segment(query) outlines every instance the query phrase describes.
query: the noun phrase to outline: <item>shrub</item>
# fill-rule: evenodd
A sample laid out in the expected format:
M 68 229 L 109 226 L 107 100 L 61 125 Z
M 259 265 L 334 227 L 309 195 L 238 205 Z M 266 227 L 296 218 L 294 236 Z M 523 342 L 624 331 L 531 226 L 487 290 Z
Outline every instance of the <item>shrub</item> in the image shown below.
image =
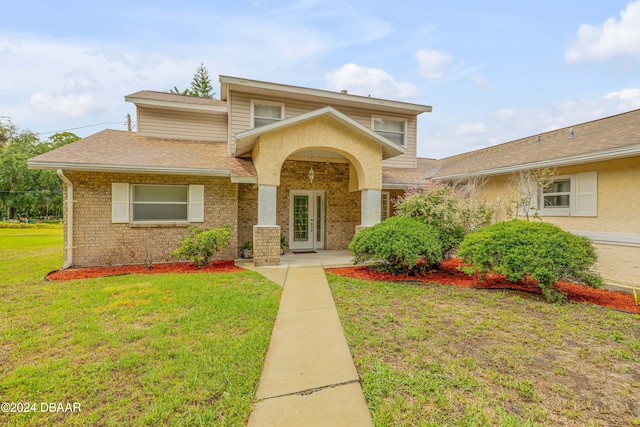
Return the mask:
M 467 235 L 459 247 L 458 255 L 473 266 L 473 270 L 485 275 L 489 272 L 493 272 L 504 275 L 511 281 L 515 281 L 529 278 L 538 281 L 546 299 L 556 302 L 563 300 L 565 296 L 555 289 L 556 282 L 561 279 L 582 283 L 594 287 L 603 286 L 602 278 L 592 270 L 597 258 L 595 250 L 589 239 L 569 233 L 552 224 L 541 222 L 531 222 L 518 219 L 495 224 Z
M 463 186 L 454 187 L 453 185 L 441 184 L 434 184 L 428 187 L 409 191 L 399 198 L 395 208 L 399 215 L 418 218 L 425 223 L 435 228 L 445 253 L 455 249 L 467 233 L 489 224 L 493 215 L 493 210 L 475 196 Z
M 354 263 L 361 263 L 367 261 L 374 261 L 376 266 L 384 271 L 395 274 L 419 270 L 425 270 L 439 265 L 443 258 L 442 246 L 439 240 L 437 230 L 433 227 L 425 224 L 418 219 L 407 217 L 391 217 L 380 223 L 358 232 L 350 243 L 349 248 L 354 256 Z
M 193 262 L 195 266 L 202 267 L 206 265 L 210 256 L 216 252 L 228 246 L 231 236 L 230 228 L 227 224 L 220 228 L 212 228 L 205 231 L 201 230 L 194 226 L 190 226 L 186 235 L 181 242 L 180 247 L 171 254 L 177 258 L 186 258 Z

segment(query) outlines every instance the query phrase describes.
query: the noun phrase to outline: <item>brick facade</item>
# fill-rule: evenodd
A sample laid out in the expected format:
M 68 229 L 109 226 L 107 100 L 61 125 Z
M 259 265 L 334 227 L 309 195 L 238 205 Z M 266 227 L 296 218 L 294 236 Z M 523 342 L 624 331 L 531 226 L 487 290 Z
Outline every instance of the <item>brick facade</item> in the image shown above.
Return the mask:
M 74 266 L 100 265 L 143 264 L 147 262 L 173 262 L 178 261 L 170 255 L 186 234 L 188 224 L 112 224 L 111 219 L 111 182 L 161 184 L 204 184 L 205 208 L 205 222 L 191 224 L 203 229 L 217 227 L 227 224 L 231 226 L 232 238 L 228 247 L 214 255 L 214 259 L 233 259 L 237 256 L 238 184 L 232 184 L 228 178 L 133 174 L 119 174 L 76 172 L 66 171 L 66 175 L 74 185 Z M 66 211 L 66 187 L 64 193 Z

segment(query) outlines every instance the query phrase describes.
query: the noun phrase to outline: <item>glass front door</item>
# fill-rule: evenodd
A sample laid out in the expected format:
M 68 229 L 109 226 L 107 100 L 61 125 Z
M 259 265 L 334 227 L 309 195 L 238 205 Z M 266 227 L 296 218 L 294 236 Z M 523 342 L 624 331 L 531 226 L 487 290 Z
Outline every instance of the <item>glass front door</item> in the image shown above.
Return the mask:
M 308 250 L 323 249 L 324 245 L 324 192 L 316 191 L 296 190 L 292 190 L 290 197 L 290 225 L 289 248 L 292 250 Z

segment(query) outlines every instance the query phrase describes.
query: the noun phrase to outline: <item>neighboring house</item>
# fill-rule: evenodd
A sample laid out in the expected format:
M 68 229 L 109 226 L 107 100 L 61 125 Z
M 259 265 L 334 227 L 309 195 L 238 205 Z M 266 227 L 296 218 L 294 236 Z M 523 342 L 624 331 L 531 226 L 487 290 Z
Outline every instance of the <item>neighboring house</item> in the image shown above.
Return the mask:
M 358 228 L 375 224 L 391 214 L 390 201 L 408 187 L 426 183 L 428 172 L 423 166 L 433 162 L 416 158 L 417 115 L 432 110 L 429 106 L 359 96 L 231 77 L 221 76 L 221 100 L 216 100 L 142 90 L 124 98 L 135 104 L 137 113 L 137 132 L 106 130 L 29 160 L 29 168 L 56 169 L 64 184 L 65 240 L 65 267 L 171 261 L 171 251 L 177 248 L 189 225 L 206 228 L 230 225 L 232 230 L 231 245 L 216 256 L 223 259 L 235 258 L 244 241 L 253 241 L 255 265 L 279 264 L 280 257 L 280 239 L 282 235 L 291 250 L 345 249 Z
M 586 236 L 593 240 L 599 255 L 598 268 L 608 284 L 640 287 L 640 109 L 629 112 L 454 156 L 436 162 L 437 171 L 430 176 L 433 180 L 455 181 L 473 176 L 484 177 L 486 182 L 482 190 L 487 201 L 504 207 L 520 197 L 511 177 L 523 171 L 550 168 L 555 172 L 547 181 L 549 185 L 533 187 L 534 182 L 520 182 L 521 193 L 531 195 L 530 214 L 536 214 L 541 220 L 551 222 L 569 231 Z M 502 211 L 501 219 L 507 219 Z
M 565 229 L 592 238 L 600 255 L 599 268 L 607 282 L 640 287 L 640 109 L 630 112 L 439 160 L 416 158 L 417 116 L 432 107 L 421 105 L 231 77 L 221 76 L 221 101 L 145 90 L 124 98 L 137 105 L 137 132 L 106 130 L 34 158 L 28 162 L 30 168 L 56 169 L 64 184 L 65 240 L 65 267 L 172 261 L 171 255 L 191 224 L 203 228 L 231 225 L 231 245 L 216 255 L 221 259 L 236 258 L 244 241 L 253 241 L 255 265 L 279 264 L 281 235 L 293 251 L 346 249 L 357 229 L 375 224 L 394 213 L 390 202 L 407 188 L 424 185 L 430 180 L 447 181 L 483 177 L 486 182 L 481 191 L 488 202 L 504 207 L 518 197 L 509 177 L 522 171 L 554 168 L 553 183 L 543 188 L 530 188 L 532 213 Z M 498 219 L 507 219 L 503 211 Z

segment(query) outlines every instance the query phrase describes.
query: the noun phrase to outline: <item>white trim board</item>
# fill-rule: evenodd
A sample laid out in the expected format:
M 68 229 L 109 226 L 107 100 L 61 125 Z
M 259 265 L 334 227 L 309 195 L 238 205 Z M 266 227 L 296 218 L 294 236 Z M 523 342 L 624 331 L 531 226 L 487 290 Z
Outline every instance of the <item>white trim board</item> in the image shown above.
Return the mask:
M 598 244 L 635 247 L 640 247 L 640 234 L 633 234 L 611 233 L 602 232 L 582 231 L 570 231 L 575 234 L 587 237 L 593 241 L 593 243 Z

